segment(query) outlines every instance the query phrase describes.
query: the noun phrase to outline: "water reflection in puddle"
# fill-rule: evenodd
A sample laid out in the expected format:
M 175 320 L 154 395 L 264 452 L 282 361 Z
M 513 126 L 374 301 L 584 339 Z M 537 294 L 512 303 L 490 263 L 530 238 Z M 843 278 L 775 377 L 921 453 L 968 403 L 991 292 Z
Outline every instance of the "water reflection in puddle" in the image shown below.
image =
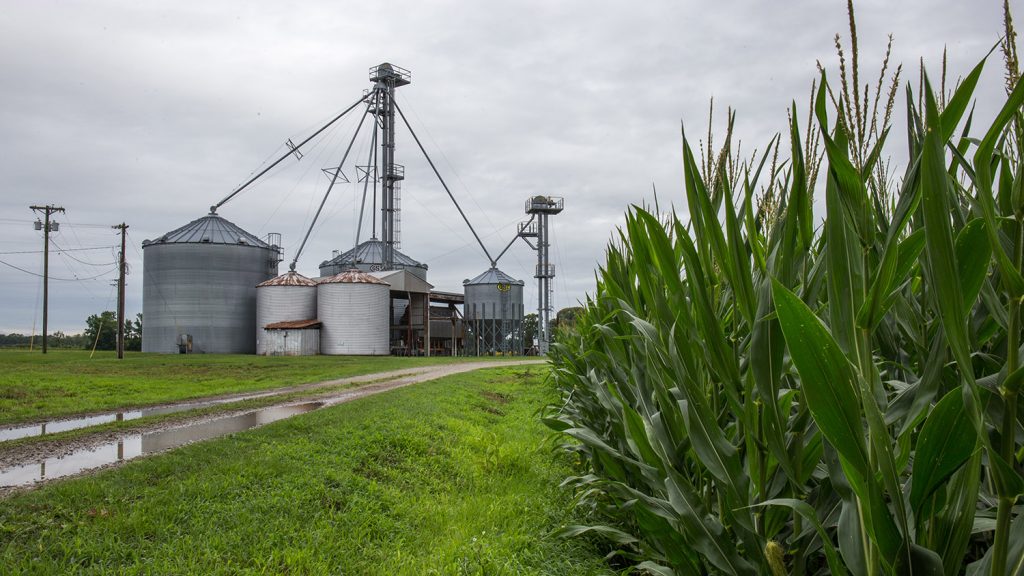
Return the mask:
M 177 447 L 192 442 L 219 437 L 228 434 L 242 431 L 315 410 L 323 406 L 324 402 L 310 402 L 302 404 L 272 407 L 236 416 L 222 418 L 158 432 L 126 436 L 117 441 L 86 449 L 78 450 L 59 458 L 51 458 L 35 463 L 7 469 L 0 472 L 0 487 L 21 486 L 37 481 L 62 477 L 120 461 Z
M 264 397 L 273 393 L 264 393 L 232 398 L 181 404 L 114 413 L 110 413 L 73 419 L 45 422 L 41 424 L 0 429 L 0 442 L 55 433 L 115 422 L 138 419 L 144 417 L 172 413 Z

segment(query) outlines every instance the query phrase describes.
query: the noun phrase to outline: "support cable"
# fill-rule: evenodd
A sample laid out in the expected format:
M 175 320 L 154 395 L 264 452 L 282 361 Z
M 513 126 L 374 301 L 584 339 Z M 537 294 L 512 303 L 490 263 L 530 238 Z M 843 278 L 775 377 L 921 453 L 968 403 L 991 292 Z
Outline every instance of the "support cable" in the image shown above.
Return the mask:
M 227 196 L 219 202 L 211 207 L 211 213 L 215 213 L 217 209 L 230 200 L 258 179 L 275 167 L 281 162 L 290 156 L 294 155 L 301 147 L 317 136 L 364 101 L 365 95 L 353 104 L 342 112 L 300 143 L 293 147 L 289 147 L 288 151 L 269 166 L 238 187 Z
M 396 100 L 392 98 L 392 101 L 401 118 L 440 182 L 480 246 L 490 263 L 492 268 L 496 266 L 496 260 L 491 255 L 475 230 L 437 169 L 434 163 L 424 148 L 418 137 L 399 106 Z
M 497 263 L 505 253 L 509 250 L 516 240 L 521 238 L 521 237 L 518 231 L 517 234 L 513 238 L 506 246 L 498 255 L 494 260 L 491 266 L 496 266 Z M 535 214 L 531 214 L 530 220 L 525 223 L 524 226 L 529 226 L 534 220 L 536 216 Z
M 375 153 L 377 144 L 377 137 L 376 120 L 372 138 L 370 150 L 368 156 L 366 178 L 364 181 L 364 186 L 360 208 L 359 218 L 357 222 L 357 230 L 355 238 L 355 243 L 353 252 L 354 257 L 358 248 L 360 239 L 368 188 L 371 177 L 370 170 L 372 167 L 373 173 L 374 188 L 376 189 L 377 167 L 373 161 L 375 157 Z
M 290 271 L 295 271 L 296 265 L 298 260 L 330 194 L 337 181 L 346 160 L 369 112 L 369 108 L 367 108 L 362 117 L 353 135 L 339 164 L 332 177 L 331 182 L 325 193 L 319 206 L 296 254 L 289 267 Z

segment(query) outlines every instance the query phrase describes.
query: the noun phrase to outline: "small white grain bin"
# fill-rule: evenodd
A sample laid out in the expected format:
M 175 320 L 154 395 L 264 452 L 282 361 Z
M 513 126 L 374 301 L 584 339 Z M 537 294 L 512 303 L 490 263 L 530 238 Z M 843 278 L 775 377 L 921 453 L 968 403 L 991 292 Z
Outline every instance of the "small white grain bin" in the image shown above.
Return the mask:
M 320 353 L 327 355 L 390 355 L 389 329 L 390 284 L 358 270 L 349 270 L 320 280 L 317 284 L 317 317 L 322 323 L 320 337 Z
M 266 341 L 266 325 L 274 323 L 316 319 L 317 309 L 316 301 L 317 289 L 314 281 L 294 271 L 289 272 L 256 285 L 256 354 L 265 356 L 268 352 Z

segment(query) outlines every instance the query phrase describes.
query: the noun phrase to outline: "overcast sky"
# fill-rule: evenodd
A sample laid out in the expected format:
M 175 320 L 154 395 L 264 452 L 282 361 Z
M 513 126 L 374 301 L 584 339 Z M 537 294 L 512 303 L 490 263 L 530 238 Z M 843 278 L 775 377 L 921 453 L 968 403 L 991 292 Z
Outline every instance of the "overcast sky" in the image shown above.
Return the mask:
M 0 333 L 41 331 L 41 278 L 5 265 L 42 273 L 42 233 L 34 230 L 30 203 L 64 206 L 54 244 L 68 252 L 51 254 L 50 331 L 81 332 L 87 315 L 114 307 L 114 223 L 129 224 L 128 315 L 142 309 L 142 243 L 198 218 L 292 140 L 298 142 L 369 89 L 368 67 L 387 61 L 411 70 L 413 84 L 398 89 L 399 102 L 490 251 L 495 254 L 513 237 L 528 195 L 563 196 L 566 211 L 552 219 L 555 309 L 573 305 L 594 287 L 594 269 L 629 204 L 651 202 L 654 183 L 661 201 L 684 208 L 680 161 L 680 120 L 695 134 L 706 130 L 709 98 L 738 110 L 737 131 L 746 148 L 761 147 L 785 125 L 787 105 L 796 98 L 802 111 L 819 59 L 835 77 L 838 66 L 832 39 L 837 32 L 848 38 L 845 3 L 814 1 L 481 2 L 457 1 L 260 3 L 251 1 L 69 2 L 10 0 L 0 12 L 0 254 Z M 919 57 L 938 75 L 944 45 L 950 49 L 950 76 L 964 75 L 1000 37 L 1001 1 L 857 2 L 863 76 L 874 81 L 888 33 L 895 34 L 893 62 L 904 64 L 916 86 Z M 407 133 L 399 129 L 396 161 L 407 166 L 402 195 L 401 251 L 430 266 L 428 280 L 441 290 L 461 291 L 462 281 L 487 269 L 487 261 Z M 287 269 L 328 181 L 320 169 L 338 162 L 359 117 L 344 120 L 300 161 L 288 160 L 266 180 L 224 205 L 218 213 L 254 234 L 283 233 Z M 361 186 L 338 186 L 297 267 L 302 274 L 318 276 L 318 263 L 353 245 Z M 535 307 L 534 253 L 520 241 L 498 266 L 526 283 L 526 307 Z M 1001 62 L 993 58 L 979 89 L 979 115 L 989 120 L 1002 85 Z M 369 135 L 358 138 L 352 154 L 364 164 Z

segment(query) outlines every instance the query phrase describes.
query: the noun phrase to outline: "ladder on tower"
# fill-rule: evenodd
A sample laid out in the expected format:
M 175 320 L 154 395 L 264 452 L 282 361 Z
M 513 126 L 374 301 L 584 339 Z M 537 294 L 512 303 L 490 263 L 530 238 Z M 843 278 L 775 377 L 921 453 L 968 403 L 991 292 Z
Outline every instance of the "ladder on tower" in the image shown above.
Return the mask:
M 401 249 L 401 180 L 396 180 L 393 186 L 393 205 L 392 209 L 393 215 L 393 244 L 396 249 Z

